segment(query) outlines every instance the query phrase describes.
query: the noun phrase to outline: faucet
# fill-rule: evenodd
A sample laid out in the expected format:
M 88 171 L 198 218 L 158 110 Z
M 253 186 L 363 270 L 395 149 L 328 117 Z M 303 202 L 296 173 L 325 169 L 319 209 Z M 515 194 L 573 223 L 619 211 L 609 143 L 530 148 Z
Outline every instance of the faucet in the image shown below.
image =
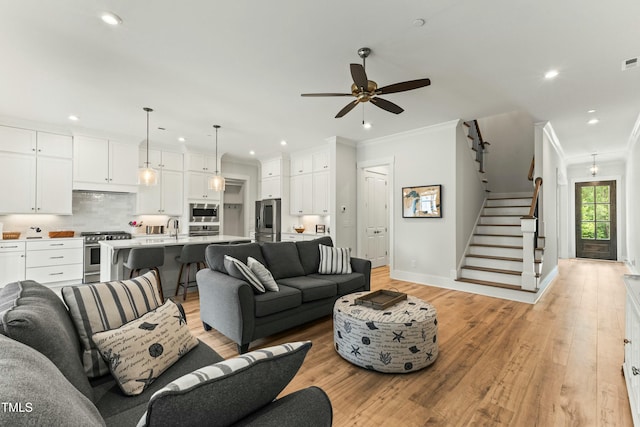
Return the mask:
M 169 237 L 175 236 L 177 240 L 178 236 L 179 226 L 179 222 L 178 218 L 174 217 L 170 217 L 167 222 L 167 228 L 169 233 Z

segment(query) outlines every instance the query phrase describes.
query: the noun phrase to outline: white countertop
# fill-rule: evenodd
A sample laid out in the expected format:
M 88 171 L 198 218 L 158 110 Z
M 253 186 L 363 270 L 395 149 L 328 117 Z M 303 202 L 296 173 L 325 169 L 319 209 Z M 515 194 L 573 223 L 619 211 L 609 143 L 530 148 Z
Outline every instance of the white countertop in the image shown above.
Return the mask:
M 177 239 L 166 235 L 148 235 L 126 240 L 104 240 L 99 242 L 102 246 L 117 250 L 137 247 L 170 246 L 179 246 L 191 243 L 204 243 L 219 244 L 240 241 L 252 241 L 249 237 L 225 235 L 211 236 L 202 236 L 190 237 L 186 235 L 179 235 Z
M 40 238 L 29 238 L 23 237 L 16 239 L 0 239 L 0 243 L 5 243 L 7 244 L 13 242 L 28 242 L 49 241 L 54 241 L 63 240 L 61 241 L 84 239 L 80 236 L 72 237 L 67 237 L 51 238 L 44 236 Z

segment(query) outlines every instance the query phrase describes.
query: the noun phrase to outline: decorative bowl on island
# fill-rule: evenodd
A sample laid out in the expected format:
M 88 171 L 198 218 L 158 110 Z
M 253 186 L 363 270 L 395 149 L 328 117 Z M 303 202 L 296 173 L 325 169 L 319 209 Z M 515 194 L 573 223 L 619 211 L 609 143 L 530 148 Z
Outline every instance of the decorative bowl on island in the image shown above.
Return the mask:
M 304 226 L 295 226 L 294 229 L 297 233 L 303 233 L 305 229 Z

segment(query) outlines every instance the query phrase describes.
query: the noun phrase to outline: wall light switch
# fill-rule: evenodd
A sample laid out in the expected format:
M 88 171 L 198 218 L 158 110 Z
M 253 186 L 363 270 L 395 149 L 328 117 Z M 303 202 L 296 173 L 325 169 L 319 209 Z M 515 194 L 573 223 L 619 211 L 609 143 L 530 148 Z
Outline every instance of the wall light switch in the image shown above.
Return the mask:
M 346 206 L 342 205 L 341 208 L 340 207 L 342 213 L 346 212 L 347 208 Z

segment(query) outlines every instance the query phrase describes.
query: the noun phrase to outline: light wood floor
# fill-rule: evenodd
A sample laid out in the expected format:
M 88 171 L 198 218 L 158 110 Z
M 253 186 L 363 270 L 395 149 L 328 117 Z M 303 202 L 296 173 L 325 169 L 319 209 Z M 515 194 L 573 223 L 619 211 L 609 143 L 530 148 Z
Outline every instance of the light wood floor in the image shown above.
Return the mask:
M 330 397 L 333 405 L 335 426 L 631 426 L 632 422 L 621 365 L 624 357 L 624 285 L 621 276 L 628 272 L 621 263 L 576 260 L 562 260 L 558 277 L 538 304 L 532 305 L 392 280 L 386 268 L 375 269 L 372 274 L 372 289 L 394 288 L 431 302 L 438 309 L 440 354 L 436 362 L 424 370 L 408 374 L 381 374 L 359 368 L 342 359 L 333 348 L 331 316 L 257 342 L 251 348 L 309 339 L 314 344 L 298 374 L 283 393 L 287 393 L 312 385 L 321 386 Z M 196 293 L 184 303 L 191 331 L 225 358 L 237 356 L 235 344 L 216 331 L 204 332 L 199 319 L 199 302 Z

